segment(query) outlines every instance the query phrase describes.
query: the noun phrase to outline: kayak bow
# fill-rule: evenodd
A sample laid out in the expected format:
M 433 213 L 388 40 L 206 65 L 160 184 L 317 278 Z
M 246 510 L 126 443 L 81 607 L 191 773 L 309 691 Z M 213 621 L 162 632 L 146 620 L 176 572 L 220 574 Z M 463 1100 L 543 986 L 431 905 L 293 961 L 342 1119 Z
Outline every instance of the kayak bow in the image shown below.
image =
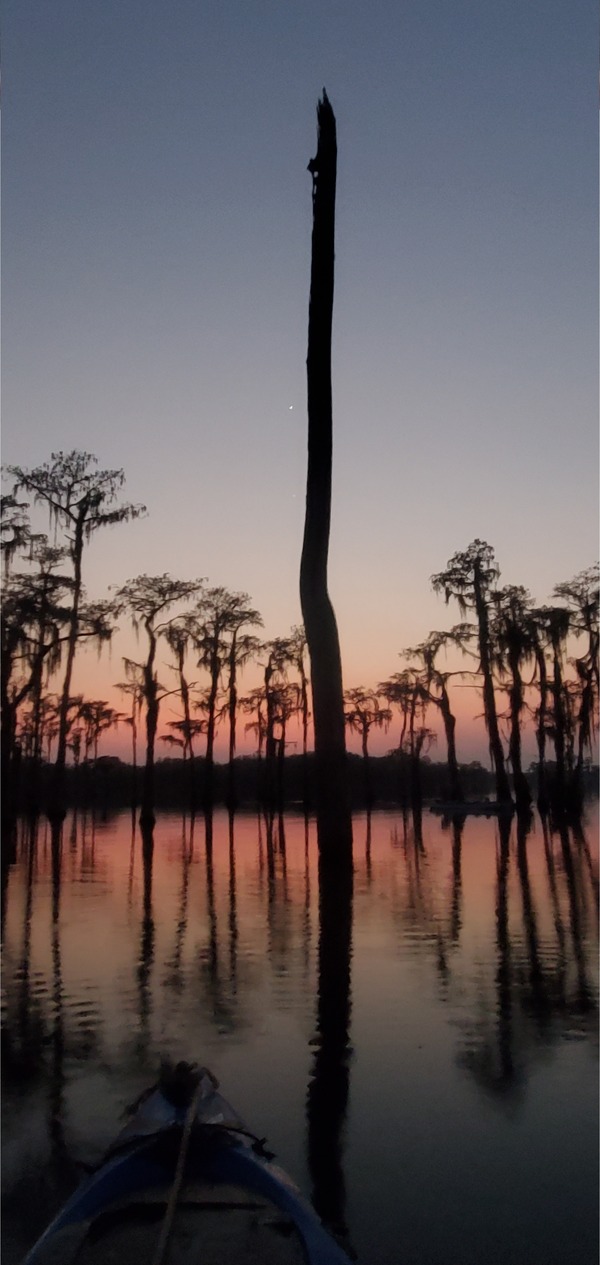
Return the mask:
M 24 1265 L 128 1265 L 141 1262 L 151 1265 L 211 1265 L 226 1262 L 237 1265 L 349 1265 L 350 1258 L 325 1228 L 288 1175 L 272 1162 L 273 1157 L 218 1092 L 218 1083 L 208 1069 L 184 1063 L 163 1066 L 158 1084 L 145 1092 L 130 1109 L 131 1117 L 93 1173 L 86 1178 L 26 1257 Z

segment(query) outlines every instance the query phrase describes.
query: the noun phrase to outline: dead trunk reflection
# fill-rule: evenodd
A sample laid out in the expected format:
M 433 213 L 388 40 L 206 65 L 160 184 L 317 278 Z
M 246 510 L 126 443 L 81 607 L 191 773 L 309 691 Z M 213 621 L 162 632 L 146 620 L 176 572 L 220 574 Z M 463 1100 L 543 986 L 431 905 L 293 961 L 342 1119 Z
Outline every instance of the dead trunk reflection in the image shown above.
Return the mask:
M 349 1093 L 350 1066 L 351 972 L 353 889 L 352 875 L 344 866 L 341 872 L 326 863 L 322 850 L 319 865 L 319 928 L 317 1025 L 316 1046 L 307 1099 L 308 1137 L 308 1159 L 313 1188 L 312 1195 L 314 1206 L 322 1219 L 343 1242 L 347 1238 L 346 1205 L 346 1189 L 343 1165 L 344 1131 Z

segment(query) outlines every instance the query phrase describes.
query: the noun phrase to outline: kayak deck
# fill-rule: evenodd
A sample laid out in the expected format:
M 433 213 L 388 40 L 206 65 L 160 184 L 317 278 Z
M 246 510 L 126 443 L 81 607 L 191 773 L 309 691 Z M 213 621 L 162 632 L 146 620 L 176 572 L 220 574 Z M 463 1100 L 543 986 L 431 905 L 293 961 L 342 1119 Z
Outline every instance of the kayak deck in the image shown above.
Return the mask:
M 227 1261 L 241 1265 L 306 1265 L 306 1257 L 300 1236 L 293 1221 L 273 1203 L 239 1186 L 208 1183 L 184 1184 L 177 1207 L 165 1262 L 171 1265 L 199 1265 L 221 1265 Z M 69 1225 L 49 1240 L 38 1265 L 137 1265 L 141 1262 L 151 1263 L 155 1254 L 169 1195 L 169 1189 L 156 1189 L 128 1199 L 115 1201 L 93 1219 Z
M 315 1213 L 288 1175 L 275 1164 L 262 1139 L 250 1132 L 218 1090 L 218 1084 L 209 1070 L 182 1063 L 163 1066 L 158 1084 L 145 1091 L 128 1112 L 130 1119 L 100 1162 L 69 1200 L 27 1256 L 25 1265 L 224 1265 L 348 1265 L 349 1257 L 324 1228 Z

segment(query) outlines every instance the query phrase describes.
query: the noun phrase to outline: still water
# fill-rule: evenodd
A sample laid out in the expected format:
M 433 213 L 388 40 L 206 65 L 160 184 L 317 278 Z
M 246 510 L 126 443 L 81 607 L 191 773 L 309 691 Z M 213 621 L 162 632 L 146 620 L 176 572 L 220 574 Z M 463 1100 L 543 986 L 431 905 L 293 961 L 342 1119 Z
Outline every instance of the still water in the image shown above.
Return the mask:
M 53 849 L 48 825 L 19 826 L 15 860 L 3 877 L 3 1262 L 13 1265 L 120 1126 L 123 1109 L 154 1079 L 161 1055 L 203 1061 L 218 1076 L 223 1091 L 365 1265 L 596 1265 L 598 1258 L 598 833 L 596 807 L 583 831 L 550 833 L 536 817 L 528 836 L 487 819 L 468 818 L 461 829 L 425 813 L 421 839 L 401 815 L 381 812 L 353 818 L 355 867 L 351 946 L 343 913 L 319 951 L 319 902 L 315 827 L 301 816 L 287 815 L 270 829 L 254 815 L 216 813 L 211 826 L 165 814 L 157 822 L 151 859 L 127 814 L 104 821 L 83 816 L 65 821 L 59 850 Z

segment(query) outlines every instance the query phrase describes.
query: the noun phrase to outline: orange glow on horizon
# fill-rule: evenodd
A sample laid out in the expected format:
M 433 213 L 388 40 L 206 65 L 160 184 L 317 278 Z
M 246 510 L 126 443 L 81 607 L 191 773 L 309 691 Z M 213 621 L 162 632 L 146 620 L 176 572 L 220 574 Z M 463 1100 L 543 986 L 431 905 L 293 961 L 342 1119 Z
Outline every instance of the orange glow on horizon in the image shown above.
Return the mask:
M 128 657 L 141 661 L 144 655 L 144 645 L 124 630 L 117 635 L 114 646 L 104 650 L 100 656 L 88 649 L 80 654 L 75 663 L 73 694 L 82 693 L 87 699 L 101 699 L 125 717 L 130 715 L 130 699 L 116 689 L 116 682 L 125 678 L 122 656 L 126 652 Z M 456 718 L 456 741 L 459 763 L 467 763 L 476 760 L 490 768 L 489 748 L 484 724 L 481 688 L 466 678 L 457 677 L 449 685 L 452 709 Z M 181 713 L 177 697 L 170 693 L 161 703 L 155 755 L 157 759 L 178 758 L 179 749 L 162 741 L 161 737 L 169 732 L 169 721 L 180 719 Z M 128 763 L 132 760 L 131 729 L 123 720 L 119 725 L 100 736 L 99 755 L 114 755 Z M 397 748 L 402 720 L 396 708 L 387 731 L 373 728 L 369 736 L 369 753 L 374 756 L 382 756 Z M 446 742 L 440 712 L 433 704 L 427 712 L 426 723 L 437 735 L 427 755 L 432 762 L 446 762 Z M 240 757 L 256 754 L 256 736 L 244 733 L 249 717 L 238 712 L 236 752 Z M 241 672 L 238 687 L 240 697 L 263 683 L 263 674 L 259 664 L 251 663 Z M 159 643 L 158 676 L 166 691 L 176 688 L 176 675 L 169 663 L 168 650 Z M 528 716 L 523 727 L 523 767 L 538 757 L 532 721 Z M 215 758 L 219 763 L 228 759 L 228 721 L 224 718 L 216 729 Z M 288 755 L 302 752 L 302 735 L 299 721 L 291 719 L 287 727 Z M 443 671 L 458 671 L 465 663 L 457 651 L 453 656 L 441 657 L 440 666 Z M 377 681 L 367 672 L 362 673 L 358 682 L 345 672 L 345 686 L 363 684 L 376 689 Z M 137 760 L 143 762 L 145 750 L 145 724 L 143 714 L 138 725 Z M 187 672 L 188 679 L 203 687 L 207 684 L 207 674 L 191 664 Z M 361 736 L 346 730 L 347 750 L 357 754 L 361 752 Z M 205 739 L 200 735 L 194 742 L 195 754 L 204 754 Z M 500 713 L 507 708 L 507 696 L 497 691 L 497 703 Z M 50 685 L 51 692 L 58 692 L 62 678 L 58 677 Z M 500 721 L 506 751 L 506 721 Z M 400 670 L 402 662 L 399 656 L 390 671 Z M 312 748 L 312 727 L 309 732 L 309 748 Z M 534 704 L 533 690 L 528 701 Z

